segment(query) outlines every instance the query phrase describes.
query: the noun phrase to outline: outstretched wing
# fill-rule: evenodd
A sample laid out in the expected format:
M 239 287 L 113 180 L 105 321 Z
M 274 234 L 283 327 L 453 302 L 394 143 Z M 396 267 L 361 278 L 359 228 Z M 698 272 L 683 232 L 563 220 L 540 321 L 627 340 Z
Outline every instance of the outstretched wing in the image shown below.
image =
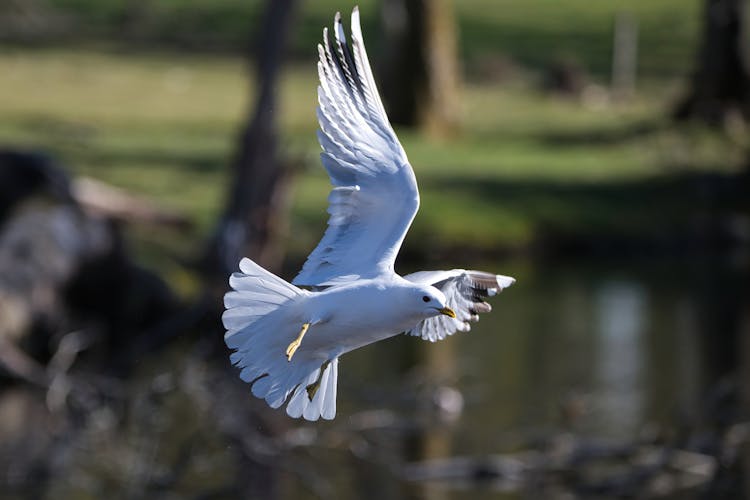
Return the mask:
M 376 87 L 362 39 L 358 10 L 355 6 L 351 20 L 351 44 L 346 40 L 339 13 L 335 18 L 335 39 L 330 41 L 327 29 L 323 31 L 324 41 L 318 47 L 320 59 L 318 66 L 319 78 L 317 114 L 320 126 L 318 137 L 322 149 L 321 160 L 328 172 L 333 188 L 329 196 L 329 214 L 328 227 L 322 240 L 311 254 L 293 282 L 299 285 L 327 285 L 360 278 L 369 278 L 392 272 L 395 259 L 407 231 L 419 207 L 419 196 L 414 173 L 386 115 Z
M 515 282 L 515 278 L 478 271 L 470 271 L 458 269 L 447 271 L 423 271 L 404 276 L 404 278 L 415 283 L 432 285 L 441 290 L 446 297 L 448 306 L 457 314 L 455 319 L 445 315 L 437 316 L 424 320 L 407 333 L 434 342 L 458 331 L 470 331 L 470 322 L 475 322 L 479 320 L 479 313 L 491 312 L 491 307 L 484 299 L 495 295 Z

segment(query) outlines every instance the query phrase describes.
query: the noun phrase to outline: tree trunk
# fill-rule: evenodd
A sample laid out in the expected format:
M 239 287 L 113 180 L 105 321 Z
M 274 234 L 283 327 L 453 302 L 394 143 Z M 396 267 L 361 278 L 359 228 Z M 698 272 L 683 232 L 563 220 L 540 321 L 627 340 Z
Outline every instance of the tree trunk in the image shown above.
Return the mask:
M 705 9 L 703 42 L 698 55 L 697 67 L 692 77 L 691 86 L 686 96 L 679 102 L 674 111 L 674 117 L 679 120 L 696 118 L 715 125 L 723 125 L 729 118 L 740 116 L 750 121 L 750 0 L 706 0 Z
M 290 171 L 279 158 L 276 113 L 278 108 L 276 91 L 279 87 L 279 74 L 297 0 L 268 0 L 256 52 L 258 88 L 253 111 L 239 138 L 237 150 L 232 165 L 232 176 L 229 187 L 226 206 L 201 260 L 201 267 L 208 276 L 219 276 L 223 279 L 236 268 L 239 261 L 243 256 L 249 256 L 265 267 L 276 268 L 282 260 L 282 252 L 278 243 L 279 230 L 285 218 L 285 203 Z
M 750 416 L 750 305 L 745 307 L 743 316 L 744 320 L 742 330 L 740 333 L 739 344 L 741 363 L 739 374 L 740 386 L 741 414 L 746 417 Z M 743 445 L 741 462 L 743 468 L 744 488 L 744 493 L 747 498 L 750 498 L 750 441 L 746 441 Z
M 451 135 L 458 130 L 460 118 L 459 95 L 459 71 L 457 59 L 457 34 L 455 18 L 450 0 L 383 0 L 382 14 L 385 31 L 384 63 L 381 67 L 382 81 L 381 90 L 389 117 L 394 124 L 422 127 L 430 134 L 442 137 Z

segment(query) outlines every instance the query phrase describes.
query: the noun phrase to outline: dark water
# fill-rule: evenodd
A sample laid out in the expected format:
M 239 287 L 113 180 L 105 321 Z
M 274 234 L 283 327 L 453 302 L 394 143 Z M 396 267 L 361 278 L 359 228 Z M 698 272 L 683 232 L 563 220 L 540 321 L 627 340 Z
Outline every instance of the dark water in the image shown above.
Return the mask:
M 615 437 L 632 436 L 647 423 L 666 424 L 698 407 L 703 393 L 724 371 L 732 371 L 732 360 L 744 305 L 741 296 L 744 280 L 739 268 L 692 268 L 675 262 L 659 263 L 621 265 L 606 263 L 541 267 L 504 265 L 494 266 L 518 277 L 518 283 L 493 300 L 493 313 L 484 316 L 468 334 L 458 333 L 441 344 L 420 344 L 423 356 L 431 357 L 430 350 L 447 352 L 449 368 L 444 372 L 466 399 L 459 429 L 483 426 L 501 431 L 560 425 L 560 404 L 571 398 L 587 408 L 577 425 L 583 431 Z M 342 361 L 342 370 L 363 382 L 373 379 L 397 392 L 403 378 L 394 362 L 400 352 L 410 353 L 414 339 L 400 337 L 352 354 Z M 346 390 L 358 390 L 343 383 Z
M 673 437 L 690 428 L 722 418 L 723 406 L 714 405 L 717 388 L 727 379 L 742 386 L 750 356 L 741 332 L 748 327 L 747 260 L 725 258 L 615 262 L 587 261 L 555 263 L 505 262 L 480 266 L 517 277 L 517 283 L 492 301 L 494 309 L 471 330 L 435 344 L 400 336 L 343 356 L 339 370 L 339 409 L 336 421 L 312 423 L 292 420 L 255 403 L 231 372 L 200 356 L 198 347 L 188 343 L 157 359 L 143 360 L 136 378 L 123 387 L 127 394 L 118 404 L 102 406 L 63 433 L 50 420 L 37 417 L 34 423 L 52 434 L 49 466 L 40 498 L 99 498 L 105 491 L 119 491 L 123 498 L 237 498 L 236 479 L 247 475 L 249 497 L 312 498 L 536 498 L 526 493 L 465 481 L 422 482 L 409 480 L 408 464 L 443 457 L 481 457 L 524 450 L 540 440 L 569 433 L 584 438 L 632 441 L 648 436 Z M 29 412 L 43 412 L 43 402 L 24 397 Z M 12 478 L 18 486 L 34 473 L 20 469 Z

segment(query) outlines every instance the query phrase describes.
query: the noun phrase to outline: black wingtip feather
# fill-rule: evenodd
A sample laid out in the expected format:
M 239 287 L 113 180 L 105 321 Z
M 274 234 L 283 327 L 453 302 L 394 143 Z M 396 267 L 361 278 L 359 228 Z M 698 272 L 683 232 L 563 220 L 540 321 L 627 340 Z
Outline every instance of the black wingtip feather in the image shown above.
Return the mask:
M 347 41 L 340 12 L 337 12 L 334 19 L 334 40 L 337 50 L 330 51 L 333 62 L 342 75 L 343 79 L 350 91 L 355 91 L 361 99 L 364 99 L 364 90 L 362 86 L 360 75 L 360 71 L 356 64 L 352 49 Z M 329 41 L 327 33 L 324 33 L 324 38 Z

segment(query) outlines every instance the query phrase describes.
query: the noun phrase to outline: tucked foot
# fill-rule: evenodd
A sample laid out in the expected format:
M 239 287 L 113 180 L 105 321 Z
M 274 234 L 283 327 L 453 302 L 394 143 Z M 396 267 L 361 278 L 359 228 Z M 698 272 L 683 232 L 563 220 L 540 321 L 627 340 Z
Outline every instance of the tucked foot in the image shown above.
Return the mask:
M 291 342 L 288 346 L 286 350 L 286 356 L 288 361 L 291 361 L 292 357 L 301 344 L 302 340 L 310 325 L 310 323 L 304 323 L 297 338 Z
M 329 360 L 321 365 L 318 377 L 316 381 L 306 387 L 307 392 L 309 401 L 312 401 L 315 395 L 319 389 L 321 384 L 321 380 L 324 373 L 331 361 Z

